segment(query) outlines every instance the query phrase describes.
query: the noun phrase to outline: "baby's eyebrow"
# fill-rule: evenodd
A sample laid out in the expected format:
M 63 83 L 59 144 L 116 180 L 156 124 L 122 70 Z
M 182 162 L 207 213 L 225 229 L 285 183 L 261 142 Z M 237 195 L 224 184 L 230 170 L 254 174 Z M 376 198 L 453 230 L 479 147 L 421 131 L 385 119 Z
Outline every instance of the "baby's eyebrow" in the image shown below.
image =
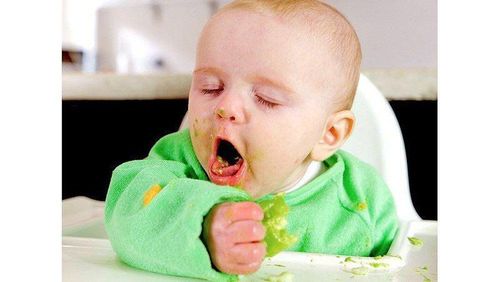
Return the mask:
M 199 68 L 193 71 L 193 74 L 214 74 L 218 76 L 223 76 L 225 73 L 221 70 L 217 68 L 213 67 L 202 67 L 204 68 Z

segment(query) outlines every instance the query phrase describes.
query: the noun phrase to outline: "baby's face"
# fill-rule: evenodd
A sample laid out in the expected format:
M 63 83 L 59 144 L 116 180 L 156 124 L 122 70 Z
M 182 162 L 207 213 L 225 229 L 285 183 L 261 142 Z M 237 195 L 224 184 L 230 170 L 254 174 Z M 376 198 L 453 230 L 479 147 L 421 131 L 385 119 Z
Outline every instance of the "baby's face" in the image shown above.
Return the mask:
M 200 38 L 195 69 L 189 97 L 189 109 L 190 133 L 196 155 L 212 182 L 221 185 L 239 186 L 256 198 L 293 186 L 302 176 L 311 160 L 310 152 L 322 135 L 326 119 L 331 109 L 326 98 L 328 89 L 326 81 L 334 77 L 333 68 L 325 64 L 326 49 L 304 30 L 286 23 L 277 18 L 246 11 L 233 10 L 219 15 L 210 22 Z

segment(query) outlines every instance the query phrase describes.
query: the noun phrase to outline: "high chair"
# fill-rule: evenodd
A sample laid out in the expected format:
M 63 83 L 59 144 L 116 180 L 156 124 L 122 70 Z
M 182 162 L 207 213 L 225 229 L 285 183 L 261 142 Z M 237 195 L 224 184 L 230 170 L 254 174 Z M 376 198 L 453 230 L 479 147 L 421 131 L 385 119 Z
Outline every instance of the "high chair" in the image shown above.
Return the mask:
M 394 197 L 400 223 L 398 234 L 387 255 L 381 258 L 336 256 L 306 253 L 284 252 L 264 261 L 260 270 L 256 273 L 245 277 L 241 277 L 240 281 L 254 281 L 258 279 L 275 277 L 285 271 L 291 273 L 294 277 L 293 281 L 331 281 L 336 279 L 351 281 L 353 276 L 356 281 L 421 281 L 425 278 L 437 279 L 437 222 L 421 220 L 413 207 L 409 188 L 406 157 L 403 139 L 397 120 L 389 104 L 382 94 L 366 76 L 361 75 L 353 107 L 356 123 L 353 135 L 342 148 L 375 167 L 385 180 Z M 180 281 L 195 281 L 191 279 L 167 276 L 138 270 L 127 266 L 117 260 L 108 240 L 104 227 L 104 202 L 94 200 L 84 197 L 74 197 L 63 201 L 63 280 L 80 281 Z M 97 74 L 93 75 L 63 75 L 63 99 L 150 99 L 187 98 L 190 85 L 190 75 L 150 75 L 144 76 L 130 75 Z M 187 127 L 187 115 L 186 114 L 179 128 Z

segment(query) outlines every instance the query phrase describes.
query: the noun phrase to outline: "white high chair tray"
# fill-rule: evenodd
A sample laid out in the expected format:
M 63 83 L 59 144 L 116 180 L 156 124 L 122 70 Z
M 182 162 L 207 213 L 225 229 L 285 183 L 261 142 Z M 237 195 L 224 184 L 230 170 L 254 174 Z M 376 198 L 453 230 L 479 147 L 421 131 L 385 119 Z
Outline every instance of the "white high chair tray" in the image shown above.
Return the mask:
M 283 252 L 276 256 L 265 260 L 258 272 L 248 276 L 240 276 L 240 281 L 406 281 L 437 281 L 437 221 L 420 221 L 402 222 L 400 231 L 391 248 L 388 255 L 381 258 L 353 257 L 291 252 Z M 199 281 L 201 280 L 163 275 L 140 270 L 129 266 L 119 260 L 112 249 L 104 229 L 103 218 L 103 211 L 104 203 L 84 197 L 76 197 L 63 201 L 63 222 L 62 259 L 63 281 Z M 407 237 L 417 237 L 423 241 L 423 245 L 419 248 L 411 244 Z

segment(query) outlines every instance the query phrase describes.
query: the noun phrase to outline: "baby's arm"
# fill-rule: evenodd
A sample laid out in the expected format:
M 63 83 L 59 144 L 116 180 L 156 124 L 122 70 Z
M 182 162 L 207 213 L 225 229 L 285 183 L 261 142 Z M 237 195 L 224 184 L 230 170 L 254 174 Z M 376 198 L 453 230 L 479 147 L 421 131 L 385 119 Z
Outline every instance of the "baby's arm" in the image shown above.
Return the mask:
M 172 275 L 201 278 L 216 281 L 234 281 L 236 277 L 218 272 L 213 269 L 209 254 L 201 238 L 203 220 L 214 206 L 223 202 L 232 201 L 249 201 L 249 196 L 241 190 L 218 186 L 210 182 L 188 178 L 185 174 L 186 167 L 183 163 L 174 161 L 149 159 L 129 162 L 120 166 L 114 171 L 106 200 L 105 215 L 105 226 L 112 245 L 121 260 L 133 266 L 150 271 Z M 162 187 L 159 191 L 155 188 L 154 194 L 150 192 L 152 187 Z
M 212 259 L 213 264 L 221 271 L 232 274 L 247 274 L 252 273 L 258 270 L 266 254 L 266 247 L 263 241 L 265 234 L 265 229 L 262 223 L 264 214 L 261 208 L 258 204 L 251 202 L 241 202 L 239 203 L 225 203 L 215 206 L 210 212 L 205 221 L 203 235 Z

